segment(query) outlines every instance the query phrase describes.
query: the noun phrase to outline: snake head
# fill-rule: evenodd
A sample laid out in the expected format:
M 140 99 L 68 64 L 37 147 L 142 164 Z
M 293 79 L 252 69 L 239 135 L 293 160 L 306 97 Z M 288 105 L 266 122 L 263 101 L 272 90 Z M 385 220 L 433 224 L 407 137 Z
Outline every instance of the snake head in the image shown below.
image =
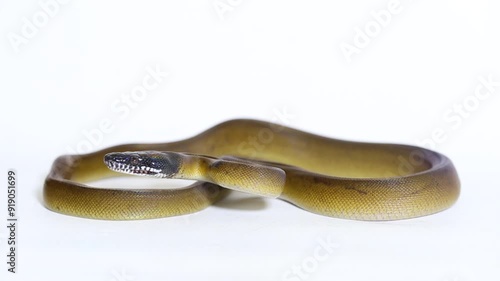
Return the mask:
M 175 176 L 179 170 L 181 162 L 181 155 L 177 153 L 171 152 L 143 151 L 136 152 L 117 152 L 109 153 L 104 156 L 104 162 L 109 169 L 117 172 L 135 175 L 156 177 L 165 178 L 171 178 Z

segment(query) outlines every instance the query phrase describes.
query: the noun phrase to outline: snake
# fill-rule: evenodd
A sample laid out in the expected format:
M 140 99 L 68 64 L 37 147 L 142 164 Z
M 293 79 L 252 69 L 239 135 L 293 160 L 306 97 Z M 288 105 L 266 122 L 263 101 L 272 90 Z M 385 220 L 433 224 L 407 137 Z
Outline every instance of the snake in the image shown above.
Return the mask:
M 455 168 L 450 159 L 444 155 L 425 148 L 407 145 L 348 141 L 326 137 L 302 131 L 284 125 L 249 119 L 237 119 L 223 122 L 187 139 L 164 143 L 144 143 L 117 145 L 86 154 L 63 155 L 56 158 L 45 180 L 43 190 L 43 201 L 47 209 L 67 215 L 93 219 L 112 220 L 130 220 L 149 219 L 183 215 L 200 211 L 225 198 L 231 189 L 259 196 L 280 199 L 309 212 L 330 217 L 355 220 L 378 221 L 407 219 L 429 215 L 445 210 L 456 202 L 460 193 L 460 182 Z M 169 179 L 183 179 L 196 180 L 193 184 L 180 188 L 150 188 L 147 180 L 141 181 L 141 186 L 133 189 L 121 187 L 105 188 L 92 186 L 95 181 L 113 177 L 126 177 L 131 175 Z

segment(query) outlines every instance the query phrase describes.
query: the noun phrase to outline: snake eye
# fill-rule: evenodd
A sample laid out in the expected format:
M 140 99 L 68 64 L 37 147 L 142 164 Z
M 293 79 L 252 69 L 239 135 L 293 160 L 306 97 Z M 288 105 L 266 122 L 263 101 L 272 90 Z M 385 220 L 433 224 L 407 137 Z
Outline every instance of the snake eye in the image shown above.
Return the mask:
M 160 170 L 164 168 L 164 164 L 161 159 L 160 159 L 155 156 L 150 156 L 152 157 L 146 157 L 144 160 L 144 164 L 149 167 L 153 169 L 157 169 Z
M 163 163 L 160 161 L 156 159 L 152 159 L 154 160 L 150 160 L 149 163 L 148 163 L 151 168 L 158 169 L 162 169 L 163 167 Z
M 135 157 L 130 157 L 130 164 L 133 165 L 138 165 L 140 161 L 139 158 Z

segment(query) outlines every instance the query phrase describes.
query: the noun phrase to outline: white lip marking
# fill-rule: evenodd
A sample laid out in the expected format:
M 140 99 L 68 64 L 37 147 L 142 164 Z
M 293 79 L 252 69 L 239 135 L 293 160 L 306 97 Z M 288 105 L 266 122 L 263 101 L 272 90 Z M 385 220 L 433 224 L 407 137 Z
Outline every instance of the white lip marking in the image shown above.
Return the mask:
M 118 163 L 113 161 L 109 161 L 105 163 L 109 168 L 115 171 L 128 174 L 137 175 L 150 176 L 159 178 L 163 178 L 167 176 L 161 171 L 163 170 L 160 169 L 156 169 L 145 165 L 141 166 L 136 166 L 128 164 L 122 163 Z

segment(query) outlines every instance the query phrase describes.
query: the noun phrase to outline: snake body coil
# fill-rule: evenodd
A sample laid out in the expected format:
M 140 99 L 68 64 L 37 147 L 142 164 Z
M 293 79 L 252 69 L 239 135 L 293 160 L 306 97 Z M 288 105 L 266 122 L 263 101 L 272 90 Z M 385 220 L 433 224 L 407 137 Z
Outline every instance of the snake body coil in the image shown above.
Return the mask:
M 327 138 L 289 128 L 254 120 L 232 120 L 220 124 L 194 137 L 177 142 L 158 144 L 135 144 L 116 146 L 85 155 L 68 155 L 57 158 L 45 182 L 43 198 L 48 209 L 65 214 L 96 219 L 122 220 L 156 218 L 192 213 L 203 209 L 222 197 L 226 188 L 282 199 L 311 212 L 333 217 L 362 220 L 392 220 L 416 217 L 439 212 L 449 207 L 457 200 L 460 190 L 459 178 L 451 161 L 443 155 L 423 148 L 401 145 L 351 142 Z M 117 172 L 154 177 L 195 179 L 200 181 L 184 189 L 139 189 L 133 190 L 92 188 L 83 183 L 107 177 L 119 176 Z

